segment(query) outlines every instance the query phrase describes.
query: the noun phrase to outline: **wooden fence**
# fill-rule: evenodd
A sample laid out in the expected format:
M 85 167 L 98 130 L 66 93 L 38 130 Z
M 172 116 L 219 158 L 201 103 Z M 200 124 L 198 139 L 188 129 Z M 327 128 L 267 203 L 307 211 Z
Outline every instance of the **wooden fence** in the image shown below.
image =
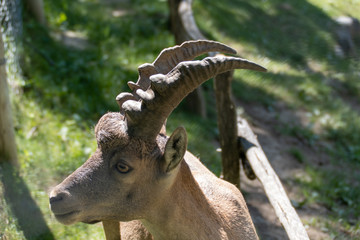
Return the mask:
M 292 205 L 281 183 L 279 178 L 271 166 L 256 137 L 246 120 L 236 116 L 236 108 L 234 103 L 231 98 L 231 84 L 233 77 L 233 70 L 216 76 L 214 82 L 215 96 L 216 94 L 217 117 L 222 158 L 223 175 L 224 179 L 240 187 L 240 161 L 241 161 L 246 174 L 251 179 L 257 178 L 261 183 L 268 198 L 288 236 L 290 240 L 309 239 L 306 231 L 300 219 Z M 195 22 L 192 11 L 192 0 L 168 0 L 171 19 L 172 30 L 177 44 L 181 44 L 183 41 L 190 40 L 206 39 L 199 30 Z M 201 100 L 197 103 L 200 109 L 204 107 L 204 100 L 201 99 L 201 90 L 197 90 L 197 96 L 190 101 Z M 218 53 L 210 53 L 212 56 Z M 204 115 L 203 110 L 200 114 Z

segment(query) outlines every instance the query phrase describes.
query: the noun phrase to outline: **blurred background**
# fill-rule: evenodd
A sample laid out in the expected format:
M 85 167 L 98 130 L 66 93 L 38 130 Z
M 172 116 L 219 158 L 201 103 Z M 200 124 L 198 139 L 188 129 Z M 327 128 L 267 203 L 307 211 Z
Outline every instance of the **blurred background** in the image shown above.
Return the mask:
M 269 72 L 235 71 L 232 89 L 238 112 L 248 119 L 272 165 L 282 181 L 309 234 L 311 239 L 360 239 L 360 25 L 360 0 L 252 0 L 225 0 L 221 1 L 193 0 L 193 10 L 195 19 L 202 33 L 209 39 L 219 41 L 235 48 L 240 56 L 265 66 Z M 79 224 L 64 226 L 57 222 L 48 209 L 48 191 L 83 163 L 96 148 L 93 129 L 98 119 L 107 111 L 119 111 L 114 97 L 122 91 L 129 91 L 126 82 L 138 80 L 137 66 L 153 62 L 162 49 L 176 44 L 170 29 L 168 2 L 164 0 L 85 0 L 39 1 L 1 0 L 1 30 L 5 50 L 6 68 L 17 150 L 17 169 L 2 164 L 0 170 L 0 239 L 104 239 L 102 226 Z M 189 150 L 217 175 L 221 175 L 221 155 L 215 150 L 219 147 L 213 84 L 211 80 L 204 84 L 207 118 L 186 111 L 183 104 L 172 114 L 167 123 L 169 132 L 181 125 L 186 127 L 189 137 Z M 286 239 L 286 235 L 279 224 L 258 183 L 247 180 L 243 176 L 241 186 L 253 217 L 263 239 Z

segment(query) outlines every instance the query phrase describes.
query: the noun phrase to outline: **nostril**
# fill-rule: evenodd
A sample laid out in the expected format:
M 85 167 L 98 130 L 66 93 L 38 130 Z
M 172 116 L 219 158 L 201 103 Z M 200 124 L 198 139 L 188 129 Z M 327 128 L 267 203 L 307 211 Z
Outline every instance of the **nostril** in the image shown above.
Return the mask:
M 50 197 L 49 202 L 50 200 L 50 204 L 53 204 L 55 202 L 60 201 L 64 198 L 61 196 L 56 196 L 54 197 Z
M 50 197 L 49 201 L 51 205 L 52 204 L 56 202 L 62 201 L 64 199 L 65 195 L 65 193 L 60 193 L 56 195 L 51 197 Z

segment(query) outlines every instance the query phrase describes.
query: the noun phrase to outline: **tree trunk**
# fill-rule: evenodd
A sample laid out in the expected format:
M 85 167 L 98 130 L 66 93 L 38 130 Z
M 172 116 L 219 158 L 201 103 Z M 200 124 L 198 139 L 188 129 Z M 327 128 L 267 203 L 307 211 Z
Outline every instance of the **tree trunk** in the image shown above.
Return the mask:
M 11 164 L 15 166 L 18 166 L 17 156 L 17 152 L 15 138 L 12 116 L 11 106 L 8 87 L 6 72 L 6 68 L 5 67 L 6 63 L 4 50 L 4 46 L 2 38 L 2 32 L 0 35 L 0 164 L 6 162 Z

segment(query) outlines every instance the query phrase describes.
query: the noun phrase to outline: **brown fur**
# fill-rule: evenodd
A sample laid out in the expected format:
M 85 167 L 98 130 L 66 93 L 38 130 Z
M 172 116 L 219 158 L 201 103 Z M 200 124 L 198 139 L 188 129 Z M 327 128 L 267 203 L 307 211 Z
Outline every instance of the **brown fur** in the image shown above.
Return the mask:
M 78 222 L 92 223 L 102 221 L 108 238 L 118 238 L 118 226 L 117 222 L 121 222 L 121 231 L 122 239 L 205 239 L 258 239 L 244 200 L 239 190 L 234 186 L 216 177 L 190 153 L 186 151 L 187 145 L 187 136 L 184 128 L 177 128 L 169 138 L 164 135 L 165 131 L 164 124 L 168 116 L 186 95 L 195 89 L 203 82 L 217 74 L 237 68 L 267 71 L 263 67 L 247 60 L 234 57 L 213 57 L 198 61 L 186 61 L 205 52 L 216 50 L 235 53 L 233 49 L 220 43 L 204 40 L 186 42 L 180 46 L 163 50 L 153 64 L 142 65 L 139 69 L 140 78 L 137 83 L 128 82 L 134 93 L 120 93 L 117 98 L 121 113 L 107 113 L 99 121 L 95 129 L 95 133 L 98 147 L 95 153 L 79 168 L 54 189 L 50 195 L 50 206 L 57 219 L 64 224 L 72 224 Z
M 127 223 L 121 223 L 121 231 L 122 239 L 152 239 L 151 235 L 156 239 L 258 239 L 242 195 L 236 187 L 216 177 L 189 152 L 183 155 L 186 148 L 186 134 L 184 130 L 178 130 L 169 138 L 163 135 L 158 135 L 155 142 L 145 142 L 138 138 L 131 137 L 127 134 L 125 121 L 121 113 L 108 113 L 101 118 L 95 129 L 96 138 L 98 142 L 98 149 L 83 165 L 56 187 L 52 191 L 50 195 L 50 206 L 57 219 L 64 224 L 72 224 L 76 222 L 92 223 L 99 221 L 132 221 Z M 119 173 L 116 168 L 118 163 L 124 163 L 133 169 L 127 174 Z

